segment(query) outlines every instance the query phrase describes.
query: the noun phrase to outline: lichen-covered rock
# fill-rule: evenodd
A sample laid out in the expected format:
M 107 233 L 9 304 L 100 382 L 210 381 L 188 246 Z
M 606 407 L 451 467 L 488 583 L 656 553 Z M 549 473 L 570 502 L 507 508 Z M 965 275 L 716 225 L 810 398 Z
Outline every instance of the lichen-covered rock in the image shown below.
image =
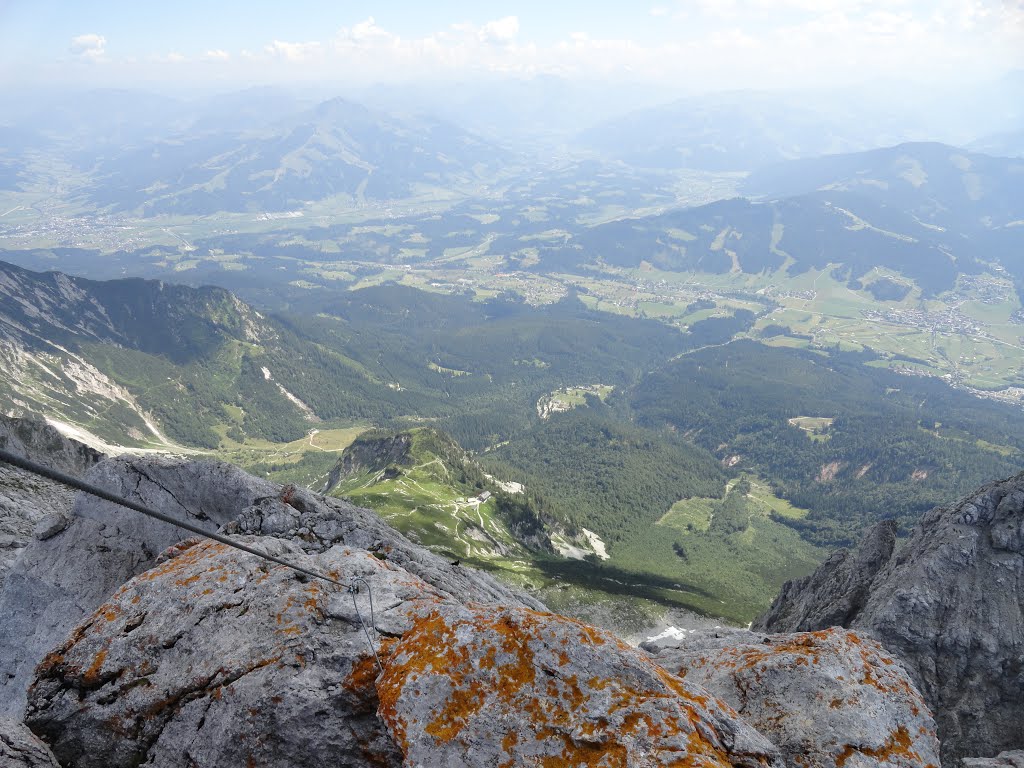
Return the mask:
M 905 545 L 894 553 L 871 580 L 866 594 L 841 624 L 873 635 L 904 664 L 934 714 L 942 747 L 943 766 L 954 766 L 965 755 L 988 756 L 1024 745 L 1024 578 L 1024 479 L 1024 474 L 986 486 L 956 504 L 934 509 L 924 515 Z M 831 591 L 816 591 L 812 585 L 823 583 L 824 567 L 803 584 L 790 584 L 766 617 L 754 625 L 772 632 L 823 628 L 822 623 L 833 620 L 830 611 Z M 876 548 L 869 540 L 866 551 Z
M 485 768 L 550 765 L 646 768 L 650 766 L 781 766 L 778 751 L 726 706 L 697 687 L 678 679 L 608 634 L 563 617 L 518 608 L 438 604 L 421 609 L 410 630 L 390 648 L 384 672 L 377 684 L 381 715 L 405 757 L 405 765 L 421 767 L 474 766 Z
M 185 541 L 174 546 L 158 565 L 130 580 L 40 663 L 31 691 L 25 722 L 47 742 L 64 768 L 264 766 L 485 766 L 542 765 L 542 757 L 570 759 L 569 765 L 644 766 L 660 765 L 782 767 L 777 750 L 720 702 L 664 671 L 640 653 L 602 632 L 570 620 L 513 605 L 515 597 L 505 594 L 500 607 L 460 601 L 487 599 L 468 569 L 449 566 L 451 593 L 435 587 L 379 554 L 340 545 L 309 555 L 298 544 L 269 537 L 239 537 L 244 542 L 338 579 L 372 586 L 373 623 L 366 589 L 357 594 L 211 541 Z M 385 671 L 379 677 L 373 650 L 379 653 Z
M 268 535 L 294 542 L 303 552 L 319 553 L 338 543 L 369 550 L 447 592 L 487 601 L 502 601 L 539 607 L 539 602 L 513 592 L 489 576 L 470 569 L 452 568 L 447 561 L 408 541 L 371 511 L 290 486 L 284 487 L 250 475 L 227 463 L 152 457 L 123 457 L 98 464 L 86 477 L 90 482 L 134 501 L 214 531 L 221 527 L 229 533 Z M 43 656 L 124 582 L 155 564 L 156 555 L 191 533 L 90 496 L 78 495 L 69 525 L 48 527 L 47 537 L 32 541 L 11 573 L 0 602 L 0 715 L 20 717 L 33 669 Z
M 0 768 L 60 768 L 47 746 L 31 733 L 26 727 L 13 721 L 0 719 Z
M 371 624 L 368 592 L 353 595 L 328 582 L 300 577 L 293 571 L 216 543 L 208 541 L 178 545 L 172 557 L 128 582 L 39 664 L 25 722 L 49 743 L 64 767 L 89 768 L 208 766 L 336 766 L 400 765 L 401 757 L 376 714 L 375 662 L 360 620 Z M 321 555 L 307 555 L 289 541 L 243 537 L 244 541 L 297 564 L 349 580 L 359 577 L 371 584 L 377 629 L 366 628 L 378 648 L 382 633 L 399 634 L 410 625 L 404 609 L 409 600 L 450 600 L 410 573 L 362 550 L 336 547 Z
M 0 706 L 0 716 L 20 717 L 25 701 L 25 691 L 35 666 L 47 651 L 64 638 L 69 631 L 127 579 L 151 566 L 158 552 L 189 534 L 182 530 L 85 494 L 78 494 L 67 522 L 55 521 L 30 542 L 8 574 L 0 598 Z M 106 460 L 93 467 L 84 477 L 88 482 L 164 513 L 179 517 L 212 531 L 231 520 L 258 497 L 277 493 L 278 487 L 225 463 L 187 461 L 154 457 L 124 457 Z
M 736 709 L 742 718 L 779 746 L 790 768 L 922 768 L 939 765 L 939 747 L 933 720 L 921 696 L 902 667 L 876 642 L 840 628 L 816 632 L 783 635 L 695 632 L 671 646 L 651 648 L 656 662 L 717 696 Z

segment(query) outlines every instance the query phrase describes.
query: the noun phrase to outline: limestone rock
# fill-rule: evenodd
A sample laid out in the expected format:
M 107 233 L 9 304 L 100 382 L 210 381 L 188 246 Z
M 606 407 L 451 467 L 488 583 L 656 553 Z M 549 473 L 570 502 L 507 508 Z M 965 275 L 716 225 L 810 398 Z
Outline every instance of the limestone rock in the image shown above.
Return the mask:
M 896 536 L 896 523 L 891 519 L 875 524 L 855 551 L 837 550 L 812 574 L 785 584 L 768 612 L 752 624 L 754 631 L 799 632 L 834 626 L 847 626 L 851 620 L 863 607 L 868 597 L 872 583 L 879 572 L 889 561 L 893 553 Z
M 964 758 L 962 762 L 962 768 L 1024 768 L 1024 751 L 1020 750 L 1014 750 L 1001 753 L 996 757 L 984 758 Z
M 68 524 L 54 522 L 27 546 L 9 572 L 0 597 L 0 672 L 0 716 L 19 717 L 24 704 L 24 693 L 36 663 L 82 619 L 129 578 L 153 564 L 156 554 L 185 535 L 184 531 L 82 493 L 76 499 Z M 132 500 L 213 530 L 229 521 L 260 495 L 274 494 L 278 486 L 253 477 L 228 464 L 212 462 L 186 462 L 179 459 L 124 457 L 103 461 L 86 473 L 85 480 Z
M 0 463 L 0 591 L 8 572 L 31 539 L 34 525 L 47 516 L 70 514 L 75 493 L 64 486 Z M 40 420 L 0 416 L 0 448 L 79 478 L 104 456 L 77 441 L 66 438 L 50 425 Z
M 503 606 L 462 606 L 446 603 L 422 608 L 410 629 L 392 647 L 378 686 L 381 717 L 405 755 L 405 765 L 426 768 L 454 766 L 504 767 L 536 765 L 654 766 L 671 765 L 714 766 L 782 766 L 777 749 L 739 719 L 734 712 L 699 688 L 676 678 L 609 634 L 558 616 Z
M 747 632 L 694 632 L 675 645 L 651 649 L 658 664 L 718 696 L 735 709 L 744 720 L 778 745 L 791 768 L 837 768 L 855 764 L 863 768 L 923 768 L 939 764 L 939 748 L 934 722 L 922 698 L 903 668 L 876 642 L 844 629 L 831 629 L 818 632 L 768 636 Z
M 908 540 L 871 578 L 866 595 L 840 623 L 873 635 L 904 664 L 934 714 L 942 747 L 943 766 L 954 766 L 963 755 L 989 756 L 1024 745 L 1024 584 L 1024 474 L 984 487 L 958 503 L 926 512 Z M 795 627 L 819 630 L 835 618 L 830 608 L 831 592 L 814 587 L 828 579 L 828 562 L 805 582 L 788 585 L 769 613 L 754 625 L 769 631 L 788 631 Z M 869 542 L 864 553 L 855 553 L 854 558 L 869 557 L 875 545 Z
M 62 765 L 89 768 L 207 766 L 337 766 L 400 765 L 401 757 L 376 715 L 375 662 L 359 619 L 371 624 L 368 593 L 353 595 L 330 583 L 297 577 L 295 572 L 211 541 L 177 546 L 177 554 L 123 586 L 39 665 L 25 722 L 49 742 Z M 320 555 L 307 555 L 294 543 L 268 538 L 240 537 L 244 541 L 304 567 L 325 571 L 344 579 L 364 578 L 372 587 L 377 630 L 389 634 L 402 633 L 409 624 L 402 607 L 411 599 L 447 599 L 411 574 L 362 550 L 336 547 Z M 382 635 L 367 627 L 376 649 Z
M 570 620 L 517 606 L 507 593 L 501 606 L 475 602 L 486 596 L 460 567 L 448 585 L 459 588 L 460 599 L 430 585 L 394 562 L 341 544 L 310 555 L 294 542 L 267 537 L 239 539 L 297 564 L 351 582 L 361 578 L 373 588 L 373 623 L 367 591 L 356 594 L 210 541 L 179 542 L 160 564 L 130 580 L 39 664 L 26 715 L 27 724 L 49 743 L 64 768 L 263 766 L 460 766 L 539 765 L 543 756 L 596 765 L 660 766 L 667 760 L 694 766 L 782 767 L 777 750 L 726 706 L 605 633 Z M 379 675 L 373 650 L 381 657 L 384 672 Z
M 504 600 L 539 607 L 538 602 L 512 592 L 488 576 L 469 569 L 453 569 L 447 561 L 408 541 L 371 511 L 290 486 L 283 487 L 248 474 L 228 464 L 153 457 L 124 457 L 103 462 L 88 473 L 88 481 L 162 512 L 182 518 L 212 531 L 220 527 L 235 533 L 268 534 L 293 541 L 305 551 L 317 554 L 338 543 L 374 551 L 377 557 L 397 564 L 449 593 L 481 600 Z M 34 540 L 24 552 L 0 596 L 0 660 L 0 715 L 19 716 L 25 702 L 24 691 L 39 660 L 124 582 L 154 565 L 158 553 L 191 534 L 83 493 L 76 501 L 73 518 L 66 529 L 42 540 Z
M 12 721 L 0 719 L 0 768 L 60 768 L 47 746 L 22 725 Z

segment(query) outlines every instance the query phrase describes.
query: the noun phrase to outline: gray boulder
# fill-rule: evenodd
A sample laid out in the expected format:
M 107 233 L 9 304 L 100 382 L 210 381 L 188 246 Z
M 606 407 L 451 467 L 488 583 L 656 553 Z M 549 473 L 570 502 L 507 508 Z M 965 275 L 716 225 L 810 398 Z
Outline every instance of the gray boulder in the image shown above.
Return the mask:
M 70 513 L 75 493 L 62 485 L 0 463 L 0 591 L 8 572 L 32 538 L 34 527 L 45 519 L 49 520 L 42 528 L 51 529 Z M 20 456 L 79 478 L 103 458 L 102 454 L 76 441 L 66 438 L 50 425 L 40 420 L 0 416 L 0 448 Z
M 64 768 L 163 768 L 261 765 L 272 768 L 324 766 L 476 766 L 560 764 L 659 766 L 669 759 L 676 764 L 783 768 L 776 749 L 725 706 L 605 633 L 573 621 L 528 609 L 505 589 L 499 606 L 484 604 L 500 587 L 485 585 L 468 569 L 451 567 L 442 589 L 420 578 L 390 558 L 340 544 L 312 553 L 295 541 L 241 535 L 238 539 L 296 564 L 372 588 L 373 616 L 367 589 L 357 594 L 210 541 L 180 541 L 152 568 L 130 580 L 42 661 L 31 689 L 26 723 L 49 743 Z
M 40 524 L 39 536 L 32 540 L 12 567 L 0 594 L 0 685 L 0 716 L 19 718 L 25 701 L 25 691 L 36 663 L 81 620 L 130 577 L 153 565 L 157 554 L 186 535 L 185 531 L 82 493 L 65 519 L 62 512 Z M 236 516 L 259 496 L 276 493 L 276 485 L 253 477 L 228 464 L 212 462 L 189 462 L 178 459 L 121 457 L 100 462 L 85 474 L 88 482 L 165 513 L 178 516 L 213 531 Z
M 105 461 L 92 470 L 86 479 L 106 489 L 214 532 L 221 527 L 230 532 L 274 535 L 294 542 L 304 551 L 316 554 L 339 542 L 374 552 L 366 557 L 389 560 L 455 594 L 474 594 L 480 599 L 521 601 L 538 608 L 540 603 L 514 594 L 488 576 L 469 569 L 453 569 L 448 562 L 409 542 L 371 511 L 290 486 L 284 487 L 252 476 L 229 464 L 153 457 L 124 457 Z M 69 526 L 46 538 L 34 540 L 24 552 L 0 597 L 0 614 L 7 618 L 0 626 L 0 715 L 20 716 L 33 669 L 43 656 L 124 582 L 154 565 L 157 554 L 191 534 L 83 493 L 77 500 Z
M 376 716 L 375 658 L 384 636 L 403 633 L 409 623 L 402 609 L 410 599 L 450 600 L 408 572 L 371 556 L 365 550 L 335 547 L 320 555 L 308 555 L 294 543 L 269 538 L 239 537 L 243 541 L 302 566 L 350 580 L 363 577 L 372 587 L 376 628 L 372 628 L 368 593 L 350 594 L 343 589 L 209 541 L 183 542 L 160 564 L 129 581 L 41 662 L 31 693 L 25 722 L 48 742 L 64 767 L 87 768 L 258 765 L 264 766 L 399 765 L 402 757 Z M 371 651 L 361 622 L 365 622 L 374 647 Z
M 934 714 L 942 747 L 942 765 L 955 766 L 965 755 L 988 756 L 1024 746 L 1024 476 L 987 485 L 957 504 L 936 508 L 925 514 L 905 545 L 888 558 L 875 573 L 855 584 L 859 594 L 838 623 L 873 635 L 904 664 Z M 821 629 L 838 619 L 833 607 L 837 592 L 831 585 L 844 580 L 834 576 L 842 566 L 832 558 L 807 580 L 787 585 L 771 610 L 753 626 L 772 632 Z M 878 533 L 872 534 L 862 548 L 846 558 L 873 563 L 879 559 Z
M 23 725 L 9 720 L 0 719 L 0 768 L 60 768 L 48 747 L 35 736 Z
M 778 745 L 790 768 L 840 768 L 854 761 L 863 768 L 921 768 L 939 765 L 939 746 L 931 714 L 904 669 L 876 642 L 848 630 L 832 629 L 816 632 L 769 636 L 736 630 L 692 633 L 672 644 L 645 645 L 655 661 L 692 684 L 699 685 L 732 706 L 744 720 Z
M 609 765 L 648 768 L 665 765 L 782 766 L 777 749 L 723 704 L 698 687 L 672 675 L 608 633 L 562 617 L 506 606 L 440 604 L 422 606 L 408 630 L 388 649 L 388 659 L 377 685 L 380 701 L 379 713 L 408 765 L 426 768 L 555 765 Z

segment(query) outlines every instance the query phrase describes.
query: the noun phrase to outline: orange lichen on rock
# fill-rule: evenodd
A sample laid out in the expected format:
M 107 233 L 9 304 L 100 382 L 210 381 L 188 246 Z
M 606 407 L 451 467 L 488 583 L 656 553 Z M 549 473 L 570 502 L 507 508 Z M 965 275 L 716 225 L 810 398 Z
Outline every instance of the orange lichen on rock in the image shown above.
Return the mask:
M 922 768 L 926 763 L 937 762 L 938 748 L 934 722 L 906 672 L 877 642 L 839 627 L 820 631 L 769 636 L 747 633 L 731 644 L 689 651 L 684 646 L 657 652 L 656 658 L 672 668 L 686 671 L 686 680 L 705 687 L 719 696 L 741 713 L 745 720 L 779 746 L 790 763 L 799 755 L 810 766 L 835 765 L 835 754 L 860 754 L 859 763 L 898 768 Z M 853 752 L 850 744 L 860 745 Z M 895 735 L 886 741 L 888 732 Z
M 473 764 L 482 764 L 479 749 L 494 750 L 492 765 L 596 766 L 663 765 L 722 767 L 732 766 L 721 732 L 745 729 L 732 711 L 656 666 L 639 653 L 601 631 L 575 621 L 522 608 L 466 607 L 424 606 L 414 618 L 412 628 L 398 641 L 377 685 L 380 714 L 411 765 L 420 761 L 460 763 L 470 744 L 476 752 Z M 771 746 L 765 742 L 764 766 L 772 764 Z
M 895 732 L 891 733 L 884 744 L 877 748 L 847 745 L 836 758 L 835 763 L 838 768 L 842 768 L 855 755 L 861 755 L 872 758 L 884 764 L 899 758 L 903 758 L 904 764 L 916 765 L 922 768 L 938 768 L 932 763 L 926 762 L 917 751 L 912 748 L 912 740 L 906 728 L 901 726 Z
M 107 655 L 107 647 L 105 646 L 97 653 L 92 662 L 81 678 L 83 685 L 88 686 L 93 686 L 98 682 L 102 668 Z

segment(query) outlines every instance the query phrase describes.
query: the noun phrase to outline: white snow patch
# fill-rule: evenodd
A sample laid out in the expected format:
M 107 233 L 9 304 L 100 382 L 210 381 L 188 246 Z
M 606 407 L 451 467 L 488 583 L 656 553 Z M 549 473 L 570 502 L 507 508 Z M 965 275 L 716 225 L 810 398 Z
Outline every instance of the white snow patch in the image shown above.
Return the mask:
M 306 421 L 315 422 L 321 421 L 312 408 L 284 387 L 279 382 L 274 382 L 281 394 L 296 406 L 303 414 Z M 260 367 L 266 381 L 274 381 L 271 372 L 266 366 Z
M 674 626 L 668 626 L 665 630 L 658 634 L 647 638 L 646 642 L 650 643 L 665 640 L 683 640 L 690 634 L 698 630 L 692 629 L 681 629 Z
M 605 544 L 598 534 L 585 528 L 581 528 L 582 532 L 587 539 L 599 559 L 606 560 L 610 557 L 607 553 Z
M 560 536 L 551 535 L 550 540 L 559 555 L 568 559 L 583 560 L 589 555 L 593 554 L 593 551 L 576 546 Z

